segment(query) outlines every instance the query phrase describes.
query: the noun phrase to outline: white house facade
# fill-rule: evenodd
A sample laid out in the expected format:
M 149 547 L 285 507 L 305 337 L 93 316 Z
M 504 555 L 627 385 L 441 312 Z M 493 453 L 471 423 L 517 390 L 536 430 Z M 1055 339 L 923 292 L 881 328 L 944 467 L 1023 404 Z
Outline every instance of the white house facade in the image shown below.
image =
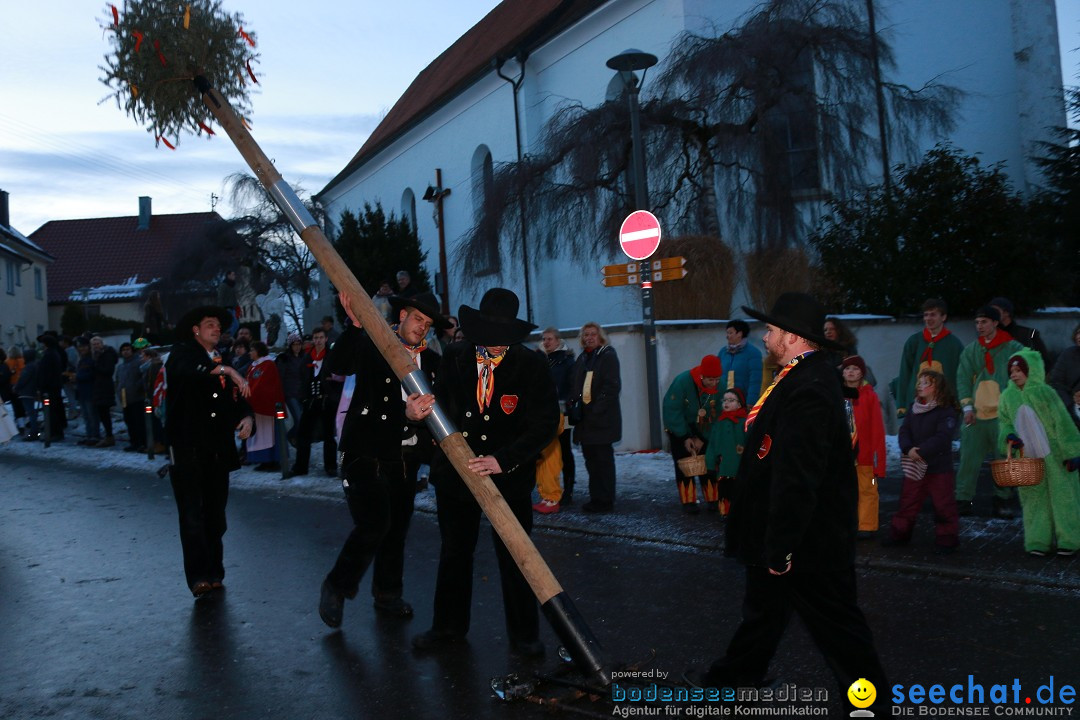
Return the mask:
M 517 291 L 534 323 L 570 328 L 589 320 L 621 324 L 641 320 L 640 294 L 634 288 L 603 288 L 600 267 L 625 260 L 617 254 L 581 266 L 557 257 L 529 257 L 528 280 L 522 258 L 501 253 L 497 273 L 476 276 L 478 269 L 455 262 L 457 241 L 472 227 L 480 204 L 485 167 L 517 160 L 514 91 L 508 79 L 520 79 L 518 124 L 523 154 L 534 150 L 546 122 L 569 102 L 595 107 L 604 101 L 615 73 L 604 65 L 609 58 L 631 47 L 665 58 L 681 32 L 721 33 L 758 4 L 752 0 L 618 0 L 560 3 L 540 0 L 531 6 L 586 5 L 579 16 L 546 37 L 530 42 L 527 27 L 515 27 L 525 38 L 506 31 L 515 11 L 534 27 L 545 21 L 538 9 L 526 18 L 519 7 L 525 0 L 507 0 L 424 71 L 406 94 L 390 113 L 353 161 L 318 196 L 333 218 L 378 200 L 386 210 L 414 219 L 433 274 L 438 270 L 438 234 L 432 205 L 421 200 L 440 169 L 443 187 L 451 191 L 443 200 L 443 228 L 448 261 L 449 307 L 476 302 L 485 289 L 497 283 Z M 889 158 L 893 162 L 915 159 L 938 142 L 947 141 L 965 153 L 978 153 L 985 163 L 1003 162 L 1016 188 L 1024 190 L 1039 182 L 1032 158 L 1040 140 L 1051 140 L 1050 128 L 1065 125 L 1054 0 L 873 0 L 878 30 L 890 40 L 898 67 L 887 79 L 916 88 L 936 80 L 965 91 L 956 114 L 956 130 L 947 137 L 923 137 L 915 158 Z M 445 71 L 438 64 L 446 60 L 477 63 L 478 70 L 461 80 L 453 92 L 438 96 L 430 91 L 425 105 L 422 86 L 444 78 L 424 76 Z M 528 52 L 523 67 L 511 58 L 518 48 Z M 871 180 L 881 179 L 881 166 L 867 170 Z M 648 95 L 650 78 L 646 74 L 642 92 Z M 579 232 L 579 228 L 559 228 L 562 233 Z
M 48 329 L 47 278 L 48 265 L 56 259 L 38 245 L 9 225 L 8 193 L 0 190 L 0 344 L 5 350 L 15 345 L 24 348 L 35 345 L 37 336 Z
M 432 276 L 439 270 L 439 235 L 434 204 L 423 200 L 437 195 L 436 171 L 442 180 L 442 223 L 447 259 L 446 291 L 451 314 L 462 304 L 476 305 L 485 290 L 496 285 L 513 289 L 522 301 L 521 313 L 541 327 L 552 326 L 570 331 L 591 320 L 616 330 L 616 344 L 623 359 L 624 449 L 649 447 L 642 392 L 645 386 L 641 293 L 634 287 L 603 287 L 602 266 L 627 261 L 618 251 L 579 263 L 564 257 L 512 256 L 505 242 L 493 271 L 462 262 L 459 243 L 474 225 L 491 168 L 537 151 L 546 122 L 569 103 L 591 108 L 605 102 L 617 76 L 605 62 L 630 47 L 658 56 L 661 66 L 683 31 L 714 37 L 726 31 L 761 3 L 749 0 L 506 0 L 422 72 L 347 166 L 317 195 L 332 219 L 380 201 L 385 210 L 414 219 Z M 947 137 L 925 134 L 909 157 L 890 156 L 890 164 L 916 161 L 938 143 L 947 142 L 965 154 L 978 154 L 985 164 L 1002 162 L 1015 188 L 1027 192 L 1040 182 L 1032 159 L 1040 141 L 1053 141 L 1052 128 L 1065 126 L 1054 0 L 850 0 L 854 5 L 873 8 L 878 32 L 890 42 L 897 67 L 885 79 L 917 89 L 936 81 L 963 91 L 955 112 L 955 129 Z M 661 323 L 658 330 L 659 389 L 701 357 L 672 335 L 678 329 Z M 819 197 L 799 208 L 811 221 L 822 208 Z M 701 342 L 714 352 L 723 345 L 723 324 L 716 326 L 714 342 Z M 882 181 L 881 160 L 864 173 L 869 182 Z M 645 73 L 641 96 L 647 97 L 659 67 Z M 553 229 L 568 234 L 592 230 L 570 227 Z M 322 304 L 308 312 L 316 317 L 330 309 Z M 747 250 L 729 236 L 724 238 L 737 251 Z M 633 395 L 641 401 L 631 412 L 626 404 Z M 733 308 L 746 298 L 737 294 Z

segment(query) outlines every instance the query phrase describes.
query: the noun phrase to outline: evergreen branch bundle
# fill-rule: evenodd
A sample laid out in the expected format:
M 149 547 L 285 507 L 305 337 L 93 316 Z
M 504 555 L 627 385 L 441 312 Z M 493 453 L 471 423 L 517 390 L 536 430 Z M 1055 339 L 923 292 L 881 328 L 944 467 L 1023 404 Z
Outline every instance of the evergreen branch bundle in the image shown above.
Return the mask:
M 222 9 L 220 0 L 193 0 L 189 3 L 171 0 L 125 0 L 122 8 L 109 4 L 104 26 L 113 51 L 105 56 L 102 81 L 112 92 L 104 99 L 115 98 L 116 104 L 159 140 L 172 147 L 183 131 L 211 135 L 210 114 L 192 83 L 196 76 L 202 76 L 231 103 L 241 117 L 250 116 L 249 85 L 257 83 L 253 65 L 260 56 L 254 51 L 256 35 L 245 29 L 242 14 L 230 15 Z

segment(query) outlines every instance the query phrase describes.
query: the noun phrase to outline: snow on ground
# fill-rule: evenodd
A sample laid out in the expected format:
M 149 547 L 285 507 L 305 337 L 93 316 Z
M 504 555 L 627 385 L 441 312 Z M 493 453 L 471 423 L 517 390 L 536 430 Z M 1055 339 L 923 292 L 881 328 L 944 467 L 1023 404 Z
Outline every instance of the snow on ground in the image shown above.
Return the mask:
M 39 442 L 27 442 L 16 439 L 0 446 L 0 458 L 36 457 L 53 459 L 70 464 L 87 464 L 102 469 L 116 468 L 139 472 L 154 473 L 168 461 L 166 456 L 158 455 L 151 461 L 146 455 L 121 451 L 127 439 L 118 433 L 116 447 L 101 449 L 78 446 L 74 443 L 83 437 L 75 425 L 75 433 L 68 432 L 65 440 L 46 448 Z M 617 477 L 617 492 L 619 500 L 661 500 L 666 504 L 672 500 L 673 465 L 669 452 L 638 452 L 634 453 L 616 453 Z M 340 483 L 334 478 L 325 475 L 321 467 L 321 443 L 312 447 L 312 472 L 308 475 L 281 480 L 280 472 L 256 472 L 251 465 L 231 473 L 231 484 L 237 488 L 265 489 L 289 495 L 337 498 L 341 495 Z M 578 483 L 574 493 L 580 502 L 587 498 L 587 476 L 580 450 L 575 448 Z M 887 436 L 886 442 L 889 467 L 899 467 L 899 450 L 896 436 Z M 434 494 L 429 492 L 418 496 L 418 507 L 426 508 L 425 497 L 430 497 L 430 507 L 434 508 Z
M 713 550 L 722 545 L 723 525 L 716 513 L 704 512 L 697 516 L 686 515 L 682 510 L 673 481 L 674 471 L 670 454 L 663 452 L 616 453 L 617 477 L 616 512 L 598 515 L 583 513 L 581 506 L 588 498 L 588 480 L 580 450 L 575 449 L 576 471 L 575 504 L 554 515 L 533 515 L 536 527 L 587 535 L 613 536 L 637 542 L 653 542 L 694 551 Z M 150 461 L 145 454 L 127 453 L 121 450 L 127 439 L 117 435 L 117 446 L 106 449 L 86 448 L 74 444 L 82 436 L 77 425 L 69 429 L 65 441 L 44 448 L 41 443 L 16 440 L 0 446 L 0 462 L 17 462 L 20 457 L 46 458 L 71 465 L 88 465 L 102 469 L 115 468 L 151 476 L 164 468 L 168 458 L 159 455 Z M 312 448 L 311 474 L 282 480 L 280 472 L 258 472 L 248 465 L 231 474 L 231 487 L 299 497 L 340 501 L 342 492 L 339 479 L 325 475 L 321 466 L 321 448 L 317 445 Z M 416 496 L 416 509 L 423 513 L 435 513 L 435 493 L 430 487 Z M 888 464 L 892 472 L 899 469 L 899 454 L 896 436 L 887 437 Z

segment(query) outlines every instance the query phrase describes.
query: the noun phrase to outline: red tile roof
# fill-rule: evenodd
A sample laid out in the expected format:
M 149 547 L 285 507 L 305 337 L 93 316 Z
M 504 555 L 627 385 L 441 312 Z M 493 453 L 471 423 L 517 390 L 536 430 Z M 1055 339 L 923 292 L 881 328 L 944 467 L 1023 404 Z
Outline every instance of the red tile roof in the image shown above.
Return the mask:
M 138 216 L 52 221 L 48 222 L 32 233 L 30 238 L 57 259 L 48 268 L 48 303 L 65 303 L 76 289 L 125 284 L 133 277 L 135 284 L 142 284 L 165 276 L 171 265 L 174 252 L 185 244 L 204 235 L 211 226 L 224 220 L 216 212 L 152 215 L 148 230 L 138 230 Z
M 609 0 L 504 0 L 422 71 L 390 110 L 349 163 L 319 194 L 329 190 L 402 134 L 456 96 L 467 87 L 494 70 L 494 64 L 498 59 L 514 57 L 520 48 L 527 53 L 560 31 Z

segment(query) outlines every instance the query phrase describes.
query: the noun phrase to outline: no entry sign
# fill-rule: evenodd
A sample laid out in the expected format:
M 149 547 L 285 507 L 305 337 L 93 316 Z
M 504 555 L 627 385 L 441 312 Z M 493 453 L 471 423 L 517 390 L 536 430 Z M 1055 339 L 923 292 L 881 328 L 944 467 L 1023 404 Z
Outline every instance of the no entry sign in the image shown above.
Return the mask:
M 643 210 L 639 210 L 630 214 L 623 222 L 620 228 L 619 237 L 621 246 L 625 254 L 633 260 L 645 260 L 655 253 L 659 245 L 661 237 L 661 231 L 658 219 L 650 212 Z

